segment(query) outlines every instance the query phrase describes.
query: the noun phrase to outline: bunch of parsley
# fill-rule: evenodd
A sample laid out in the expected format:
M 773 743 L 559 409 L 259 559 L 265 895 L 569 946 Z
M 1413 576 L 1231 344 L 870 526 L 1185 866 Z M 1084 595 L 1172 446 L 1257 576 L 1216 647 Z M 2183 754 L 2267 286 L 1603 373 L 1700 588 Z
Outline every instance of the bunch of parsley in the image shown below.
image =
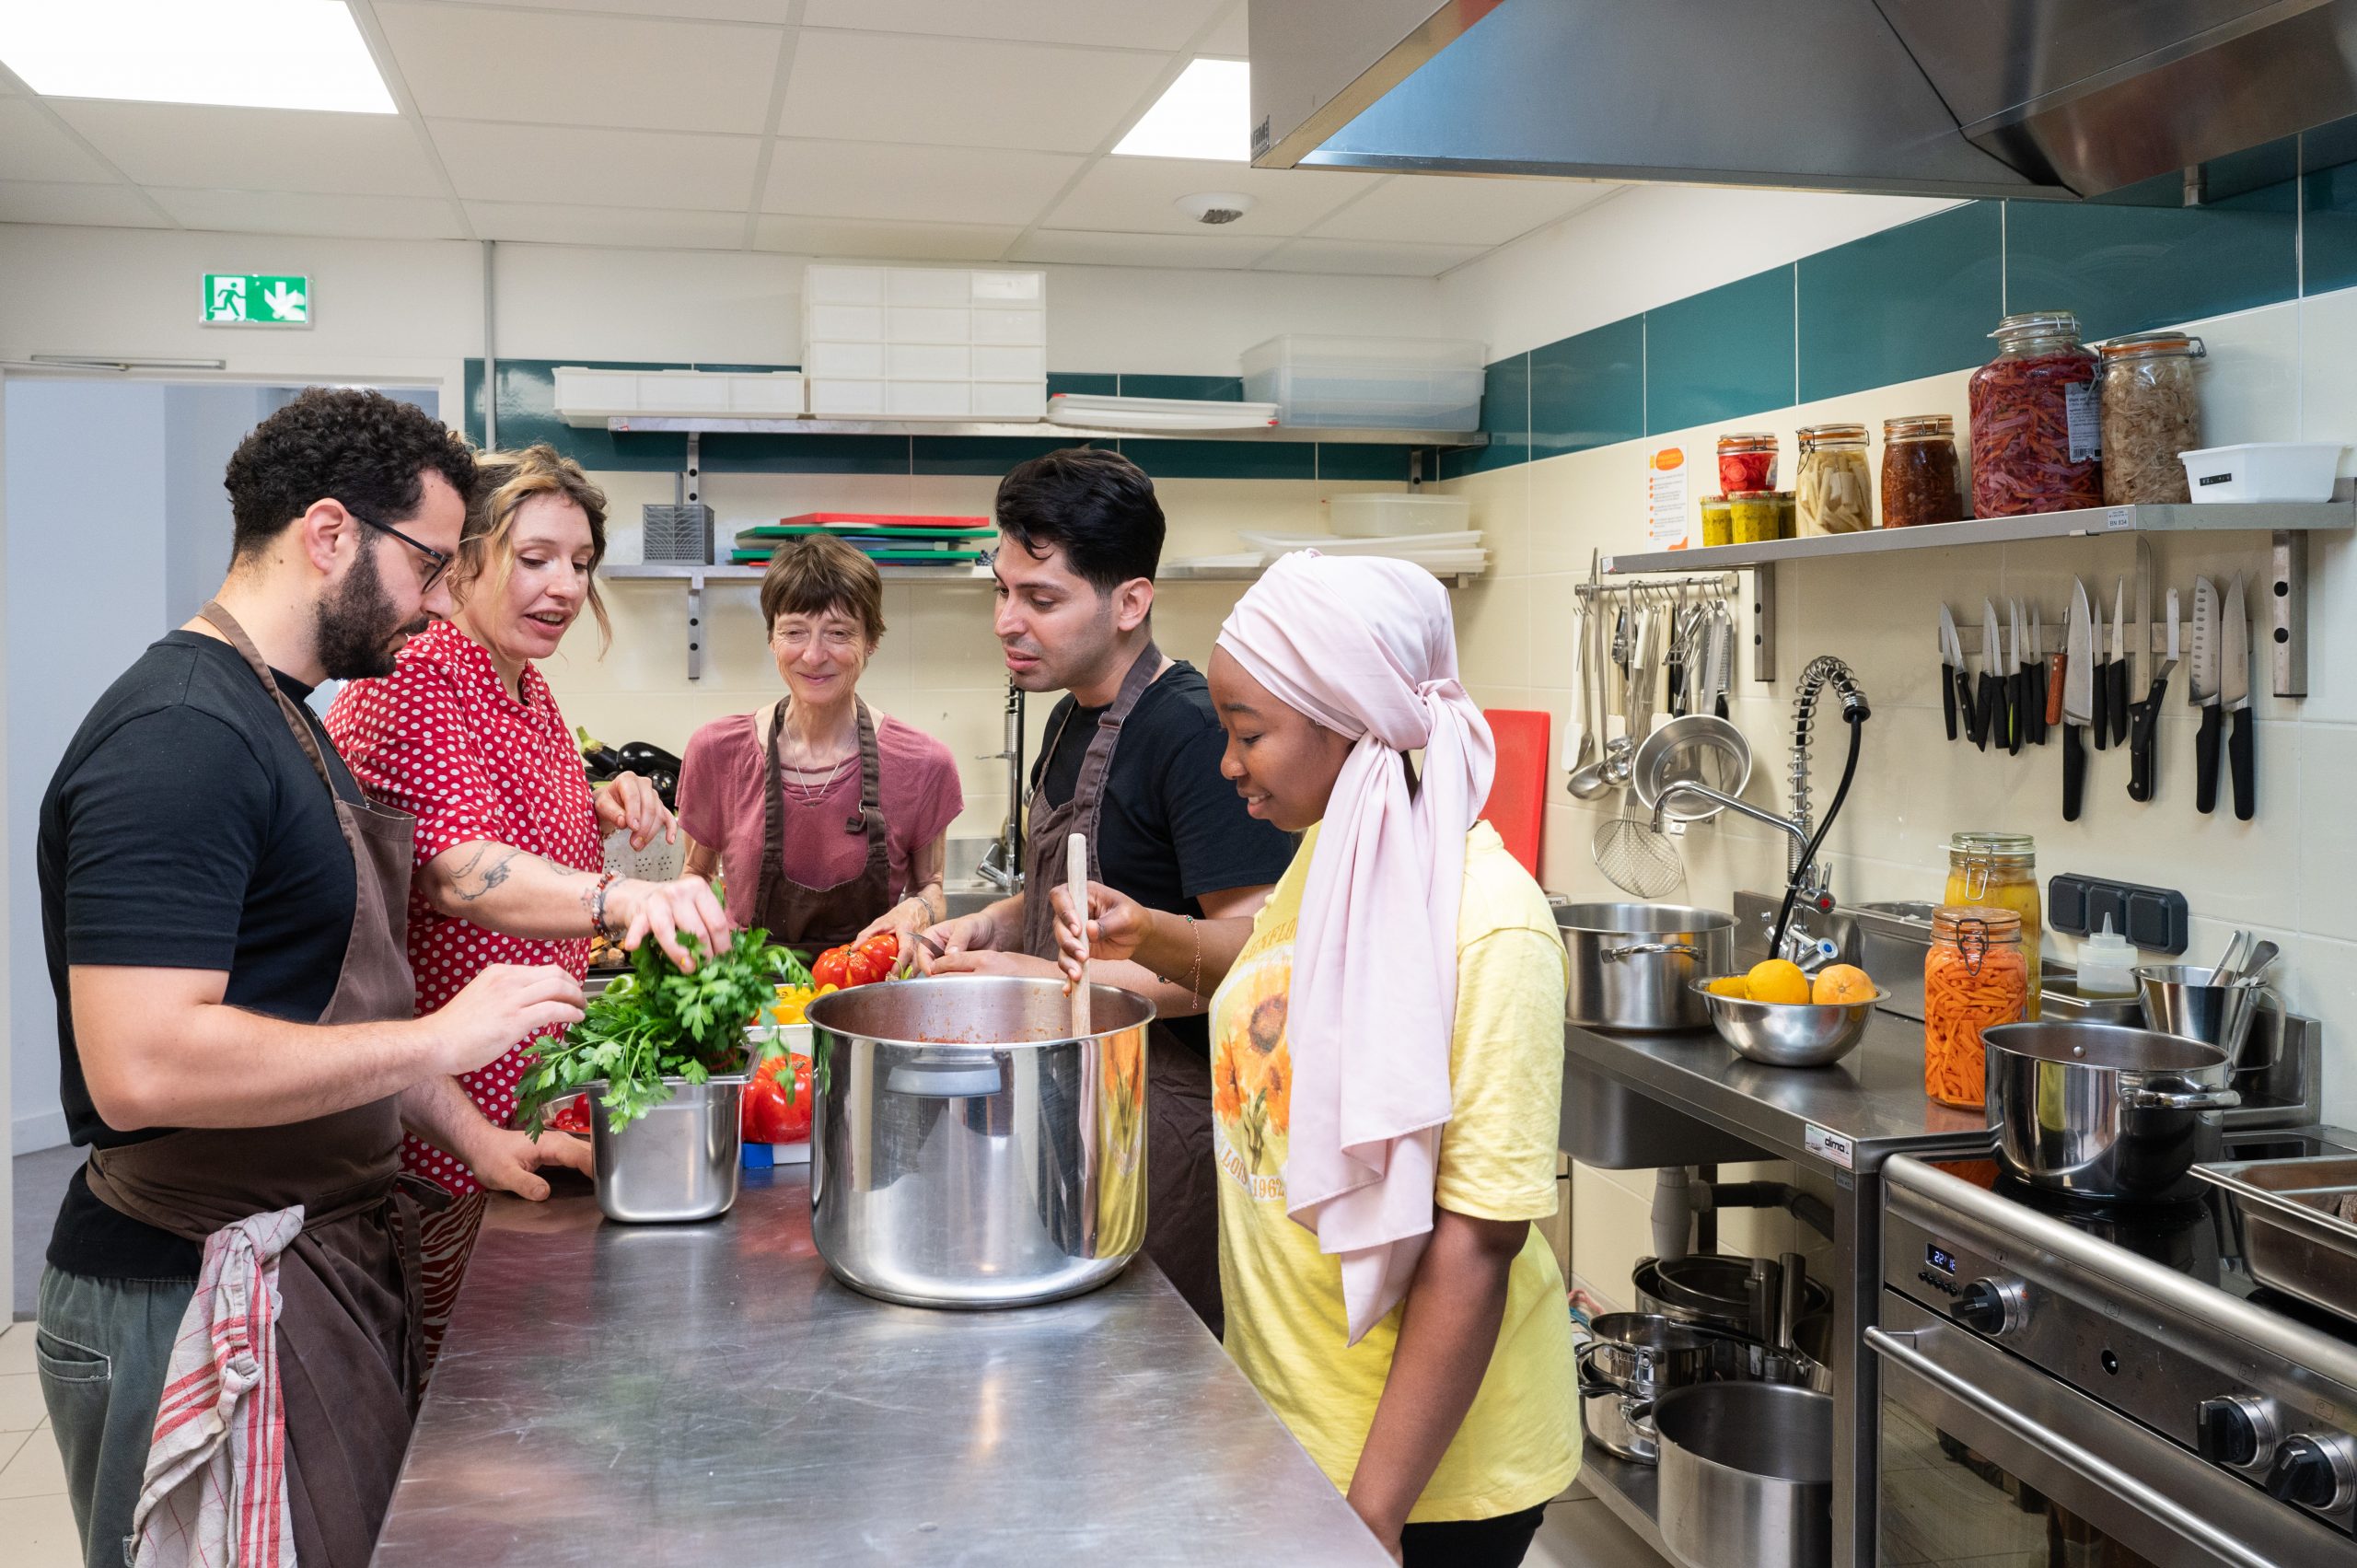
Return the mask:
M 533 1063 L 517 1087 L 528 1132 L 541 1132 L 547 1107 L 602 1082 L 610 1127 L 619 1130 L 671 1097 L 668 1077 L 696 1084 L 747 1065 L 745 1029 L 775 1003 L 775 988 L 782 983 L 809 983 L 808 970 L 793 952 L 769 943 L 765 930 L 737 930 L 729 947 L 707 958 L 699 953 L 695 937 L 681 940 L 698 960 L 693 972 L 680 971 L 652 939 L 642 943 L 633 955 L 632 970 L 586 1004 L 584 1018 L 560 1040 L 537 1045 Z M 784 1046 L 771 1043 L 758 1052 L 763 1058 L 782 1052 Z

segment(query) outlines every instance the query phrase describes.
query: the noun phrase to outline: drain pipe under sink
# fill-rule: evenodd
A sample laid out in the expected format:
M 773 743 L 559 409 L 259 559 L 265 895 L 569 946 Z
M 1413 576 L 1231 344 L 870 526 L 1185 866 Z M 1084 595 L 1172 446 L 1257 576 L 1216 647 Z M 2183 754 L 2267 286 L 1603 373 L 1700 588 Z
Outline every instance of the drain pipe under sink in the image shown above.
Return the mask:
M 1696 1180 L 1689 1167 L 1658 1167 L 1650 1221 L 1655 1257 L 1666 1260 L 1687 1257 L 1691 1249 L 1692 1218 L 1701 1213 L 1736 1208 L 1782 1208 L 1830 1241 L 1833 1231 L 1833 1215 L 1827 1202 L 1788 1183 L 1769 1181 L 1712 1182 Z

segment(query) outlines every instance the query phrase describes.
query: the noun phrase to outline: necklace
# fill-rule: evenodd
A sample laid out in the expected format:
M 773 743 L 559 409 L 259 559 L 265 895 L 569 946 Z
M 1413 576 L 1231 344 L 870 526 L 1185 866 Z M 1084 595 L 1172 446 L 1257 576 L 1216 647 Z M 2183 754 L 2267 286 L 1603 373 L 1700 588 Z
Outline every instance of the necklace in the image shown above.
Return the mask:
M 820 806 L 854 759 L 844 759 L 835 763 L 815 784 L 806 782 L 812 774 L 811 771 L 781 769 L 781 778 L 788 793 L 807 808 Z

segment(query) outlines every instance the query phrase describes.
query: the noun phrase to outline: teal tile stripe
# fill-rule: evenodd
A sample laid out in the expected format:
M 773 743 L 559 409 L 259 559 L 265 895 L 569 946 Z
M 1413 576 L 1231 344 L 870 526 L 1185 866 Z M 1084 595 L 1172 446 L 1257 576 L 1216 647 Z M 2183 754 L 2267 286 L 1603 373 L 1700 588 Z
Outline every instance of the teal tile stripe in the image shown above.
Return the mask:
M 2208 165 L 2211 200 L 2187 208 L 2176 175 L 2089 203 L 1973 202 L 1490 364 L 1482 419 L 1492 444 L 1483 451 L 1444 454 L 1443 474 L 1452 478 L 1656 434 L 1976 366 L 1993 353 L 1987 337 L 2006 309 L 2072 308 L 2091 341 L 2357 286 L 2357 118 Z
M 1099 444 L 1055 436 L 1051 425 L 1039 437 L 912 436 L 721 434 L 704 436 L 699 447 L 703 468 L 710 472 L 996 476 L 1033 456 L 1068 446 Z M 643 362 L 503 358 L 497 363 L 498 439 L 509 447 L 545 442 L 591 470 L 673 472 L 685 462 L 684 436 L 621 433 L 568 425 L 553 409 L 553 371 L 559 364 L 600 368 L 656 370 L 673 368 L 754 371 L 796 368 L 773 365 L 675 365 Z M 1360 479 L 1407 482 L 1411 447 L 1387 445 L 1154 439 L 1113 443 L 1155 477 L 1238 479 Z M 1242 401 L 1240 377 L 1051 372 L 1049 391 Z M 463 392 L 467 435 L 480 444 L 483 439 L 483 361 L 465 361 Z M 1426 449 L 1422 471 L 1428 481 L 1441 477 L 1439 453 Z

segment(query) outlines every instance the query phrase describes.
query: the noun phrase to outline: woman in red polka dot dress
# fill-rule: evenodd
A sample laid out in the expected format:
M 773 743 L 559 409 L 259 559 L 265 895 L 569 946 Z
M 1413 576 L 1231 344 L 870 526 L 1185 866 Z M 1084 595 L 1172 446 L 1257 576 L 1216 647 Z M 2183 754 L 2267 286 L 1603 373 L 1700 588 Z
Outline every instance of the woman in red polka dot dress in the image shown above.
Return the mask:
M 591 935 L 602 930 L 633 946 L 650 934 L 685 968 L 682 935 L 709 945 L 727 937 L 728 919 L 700 877 L 655 884 L 603 871 L 602 833 L 627 827 L 636 846 L 679 830 L 648 781 L 628 773 L 591 791 L 575 741 L 539 669 L 586 606 L 606 626 L 593 575 L 604 550 L 604 496 L 575 463 L 539 445 L 517 454 L 485 454 L 450 580 L 455 616 L 407 642 L 392 677 L 354 682 L 337 696 L 325 722 L 339 749 L 369 795 L 418 819 L 407 946 L 422 1015 L 441 1006 L 483 968 L 495 963 L 555 964 L 584 977 Z M 403 1166 L 452 1192 L 452 1205 L 424 1221 L 428 1359 L 436 1349 L 482 1215 L 485 1184 L 543 1197 L 546 1184 L 529 1170 L 470 1169 L 462 1151 L 441 1149 L 411 1134 L 404 1139 Z M 453 1081 L 496 1127 L 511 1124 L 529 1038 L 486 1068 Z M 544 1162 L 589 1169 L 587 1145 L 560 1132 L 544 1139 Z

